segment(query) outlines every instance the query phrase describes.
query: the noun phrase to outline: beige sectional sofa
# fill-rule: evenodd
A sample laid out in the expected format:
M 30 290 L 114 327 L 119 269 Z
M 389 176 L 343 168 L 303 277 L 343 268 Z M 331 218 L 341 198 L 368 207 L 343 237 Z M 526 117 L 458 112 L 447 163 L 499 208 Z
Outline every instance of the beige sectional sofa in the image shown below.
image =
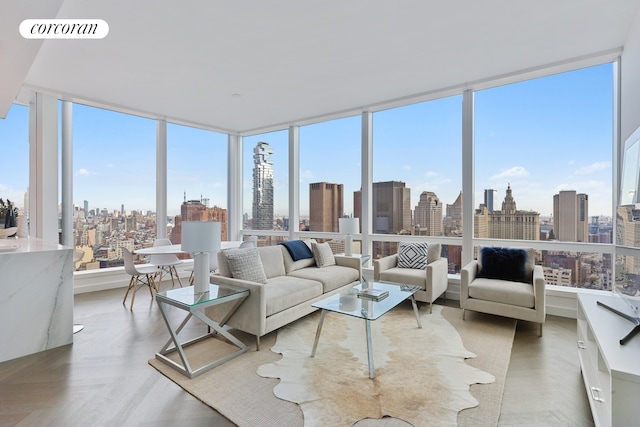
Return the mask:
M 249 289 L 251 293 L 226 323 L 230 327 L 255 335 L 257 347 L 259 351 L 260 337 L 316 310 L 311 303 L 338 292 L 343 288 L 360 283 L 362 278 L 361 263 L 359 258 L 343 256 L 335 256 L 335 265 L 317 267 L 314 257 L 295 261 L 283 245 L 248 249 L 258 252 L 267 283 L 241 279 L 233 277 L 225 251 L 218 252 L 219 274 L 213 278 L 212 283 L 227 284 Z M 220 320 L 226 313 L 226 308 L 222 305 L 207 309 L 207 315 L 216 320 Z M 238 249 L 238 251 L 246 251 L 247 249 Z

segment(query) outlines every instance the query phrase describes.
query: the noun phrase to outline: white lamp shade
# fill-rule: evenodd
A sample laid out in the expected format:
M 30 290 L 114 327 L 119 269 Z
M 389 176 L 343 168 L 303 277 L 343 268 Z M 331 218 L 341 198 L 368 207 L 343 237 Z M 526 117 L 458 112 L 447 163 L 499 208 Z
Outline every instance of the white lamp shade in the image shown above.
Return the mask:
M 220 250 L 221 242 L 221 222 L 190 221 L 182 222 L 182 250 L 188 252 L 194 253 L 207 252 L 216 252 Z
M 359 224 L 359 218 L 339 218 L 339 234 L 351 235 L 360 233 Z

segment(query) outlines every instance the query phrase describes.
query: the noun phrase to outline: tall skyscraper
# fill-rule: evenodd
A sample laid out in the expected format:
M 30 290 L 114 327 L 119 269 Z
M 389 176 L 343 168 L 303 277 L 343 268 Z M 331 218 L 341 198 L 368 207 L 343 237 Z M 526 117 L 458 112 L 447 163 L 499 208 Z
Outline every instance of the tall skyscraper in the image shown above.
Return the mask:
M 252 228 L 258 230 L 272 230 L 274 226 L 274 213 L 273 198 L 274 194 L 273 179 L 273 163 L 270 157 L 274 150 L 267 142 L 259 142 L 254 149 L 253 190 L 253 221 Z
M 517 210 L 510 185 L 508 185 L 502 207 L 499 211 L 488 212 L 489 218 L 489 238 L 521 240 L 540 240 L 540 215 L 538 212 Z
M 84 213 L 84 217 L 86 220 L 88 215 L 89 209 L 89 202 L 86 200 L 84 200 L 84 207 L 83 205 Z
M 494 210 L 494 201 L 496 194 L 497 196 L 497 191 L 493 189 L 485 189 L 484 192 L 484 204 L 490 212 Z
M 489 238 L 489 218 L 490 214 L 488 209 L 485 205 L 481 205 L 476 211 L 474 217 L 474 237 L 479 238 Z
M 444 235 L 449 236 L 461 236 L 463 232 L 462 218 L 463 210 L 463 196 L 461 191 L 453 204 L 447 204 L 446 209 L 444 223 Z
M 339 232 L 338 219 L 344 215 L 344 203 L 343 184 L 339 184 L 323 182 L 311 183 L 309 186 L 309 231 L 334 232 Z
M 566 190 L 554 195 L 553 202 L 553 229 L 555 238 L 561 241 L 584 242 L 588 242 L 588 227 L 589 223 L 588 210 L 588 195 L 582 193 L 578 194 L 573 190 Z
M 443 210 L 442 205 L 438 197 L 435 193 L 425 191 L 420 194 L 420 199 L 414 210 L 414 226 L 422 230 L 426 230 L 426 235 L 431 236 L 437 236 L 442 235 Z
M 411 216 L 410 189 L 405 187 L 405 183 L 397 181 L 389 181 L 383 182 L 373 183 L 373 192 L 372 196 L 373 212 L 373 232 L 385 234 L 398 234 L 402 231 L 409 231 L 411 227 Z

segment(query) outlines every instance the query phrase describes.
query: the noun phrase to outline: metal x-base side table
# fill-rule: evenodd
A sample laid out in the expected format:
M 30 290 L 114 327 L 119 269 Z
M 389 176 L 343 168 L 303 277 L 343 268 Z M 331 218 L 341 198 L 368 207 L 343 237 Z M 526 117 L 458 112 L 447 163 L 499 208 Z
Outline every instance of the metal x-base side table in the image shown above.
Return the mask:
M 157 293 L 155 298 L 168 329 L 171 337 L 158 353 L 156 353 L 156 358 L 167 364 L 190 378 L 195 377 L 225 362 L 234 358 L 248 350 L 247 346 L 222 327 L 249 294 L 249 290 L 226 285 L 211 284 L 208 292 L 197 293 L 193 286 Z M 185 353 L 185 347 L 215 336 L 217 333 L 238 347 L 238 350 L 208 363 L 201 367 L 193 369 L 190 364 Z M 214 331 L 181 343 L 178 335 L 193 316 L 209 326 Z M 204 310 L 209 307 L 225 303 L 233 301 L 228 312 L 219 323 L 205 316 Z M 170 305 L 184 310 L 189 313 L 175 330 L 167 315 L 166 309 Z M 177 351 L 183 364 L 178 363 L 166 356 Z

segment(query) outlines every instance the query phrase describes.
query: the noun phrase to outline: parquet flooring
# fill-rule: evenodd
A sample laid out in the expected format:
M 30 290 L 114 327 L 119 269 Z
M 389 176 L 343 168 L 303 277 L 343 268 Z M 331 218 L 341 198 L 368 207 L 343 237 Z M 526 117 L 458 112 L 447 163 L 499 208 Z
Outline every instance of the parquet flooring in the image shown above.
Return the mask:
M 137 294 L 133 312 L 121 304 L 124 288 L 76 295 L 74 321 L 85 325 L 85 329 L 74 336 L 74 344 L 9 361 L 0 363 L 0 426 L 233 426 L 227 419 L 185 392 L 146 363 L 164 343 L 169 335 L 155 303 L 146 292 Z M 549 316 L 542 341 L 537 336 L 536 327 L 519 322 L 508 374 L 499 426 L 592 425 L 586 394 L 581 380 L 575 345 L 575 320 Z M 204 326 L 191 321 L 185 329 L 185 333 L 201 334 Z M 183 318 L 183 311 L 175 310 L 175 320 Z M 457 301 L 446 302 L 456 307 Z

